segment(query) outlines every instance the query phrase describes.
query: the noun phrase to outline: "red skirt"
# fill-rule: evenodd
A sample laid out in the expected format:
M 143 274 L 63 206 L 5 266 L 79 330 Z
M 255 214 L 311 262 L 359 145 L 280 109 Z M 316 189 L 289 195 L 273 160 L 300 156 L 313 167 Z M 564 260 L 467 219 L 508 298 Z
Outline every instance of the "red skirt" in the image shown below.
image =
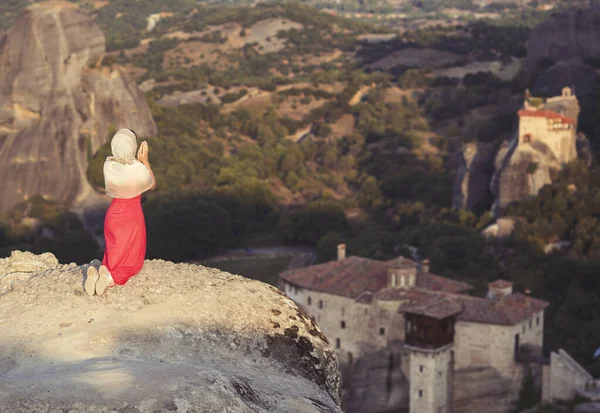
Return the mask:
M 141 196 L 129 199 L 121 199 L 115 198 L 108 209 L 105 218 L 104 225 L 105 251 L 102 264 L 108 268 L 116 284 L 123 285 L 133 276 L 140 272 L 143 266 L 146 252 L 146 226 L 141 204 Z

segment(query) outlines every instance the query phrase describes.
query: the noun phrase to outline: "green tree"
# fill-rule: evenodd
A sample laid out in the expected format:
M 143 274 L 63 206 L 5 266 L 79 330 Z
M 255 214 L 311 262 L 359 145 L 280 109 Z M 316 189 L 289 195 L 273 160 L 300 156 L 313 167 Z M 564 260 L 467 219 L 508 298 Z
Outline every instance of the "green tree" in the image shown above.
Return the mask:
M 372 176 L 368 176 L 363 182 L 361 186 L 361 190 L 359 196 L 360 201 L 361 205 L 366 206 L 374 206 L 380 204 L 382 200 L 382 196 L 377 180 Z

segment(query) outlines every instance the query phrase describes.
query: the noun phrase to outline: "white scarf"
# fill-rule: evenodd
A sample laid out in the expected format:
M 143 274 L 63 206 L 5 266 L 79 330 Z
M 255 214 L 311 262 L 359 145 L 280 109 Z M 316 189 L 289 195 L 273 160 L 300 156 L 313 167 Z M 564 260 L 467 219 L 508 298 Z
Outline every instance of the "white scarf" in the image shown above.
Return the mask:
M 104 165 L 105 190 L 107 195 L 113 198 L 131 199 L 139 195 L 151 188 L 153 184 L 153 180 L 147 168 L 141 162 L 136 159 L 137 144 L 135 134 L 128 129 L 121 129 L 112 137 L 111 146 L 113 156 L 107 158 Z

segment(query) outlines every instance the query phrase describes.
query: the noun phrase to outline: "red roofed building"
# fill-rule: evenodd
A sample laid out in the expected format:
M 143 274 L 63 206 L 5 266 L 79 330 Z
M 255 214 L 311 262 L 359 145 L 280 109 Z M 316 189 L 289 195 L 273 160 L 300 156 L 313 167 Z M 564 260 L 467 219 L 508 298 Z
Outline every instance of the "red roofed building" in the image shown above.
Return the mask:
M 401 257 L 388 261 L 381 261 L 345 255 L 345 245 L 338 248 L 338 260 L 308 267 L 283 272 L 280 276 L 283 290 L 315 320 L 335 348 L 342 364 L 349 363 L 366 354 L 388 348 L 394 343 L 404 349 L 397 360 L 408 381 L 404 398 L 395 401 L 411 412 L 436 413 L 450 410 L 454 402 L 450 389 L 453 385 L 454 372 L 468 372 L 475 367 L 488 369 L 503 378 L 508 396 L 502 401 L 508 408 L 517 395 L 526 367 L 518 357 L 523 348 L 533 349 L 541 360 L 544 310 L 549 303 L 512 291 L 512 282 L 501 280 L 490 283 L 487 297 L 477 297 L 466 294 L 474 288 L 466 283 L 429 273 L 428 264 L 420 265 L 414 261 Z M 466 388 L 462 395 L 469 394 Z
M 547 145 L 561 165 L 565 164 L 577 158 L 576 141 L 577 120 L 575 115 L 579 113 L 578 103 L 570 88 L 565 87 L 561 96 L 553 97 L 548 99 L 536 98 L 527 95 L 524 104 L 524 108 L 518 112 L 519 118 L 519 145 L 525 145 L 539 142 Z

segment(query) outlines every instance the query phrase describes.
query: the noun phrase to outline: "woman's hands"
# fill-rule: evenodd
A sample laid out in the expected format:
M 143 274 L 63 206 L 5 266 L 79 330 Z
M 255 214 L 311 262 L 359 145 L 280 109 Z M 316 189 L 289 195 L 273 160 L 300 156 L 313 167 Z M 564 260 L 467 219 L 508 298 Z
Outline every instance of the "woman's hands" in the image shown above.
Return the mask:
M 140 146 L 137 155 L 137 159 L 141 162 L 145 164 L 149 164 L 148 155 L 148 151 L 149 151 L 147 142 L 143 141 Z
M 151 177 L 153 182 L 151 187 L 148 189 L 153 190 L 154 190 L 156 186 L 156 180 L 153 172 L 150 166 L 148 158 L 148 151 L 149 153 L 148 145 L 146 141 L 143 141 L 138 151 L 137 155 L 137 159 L 146 166 Z

